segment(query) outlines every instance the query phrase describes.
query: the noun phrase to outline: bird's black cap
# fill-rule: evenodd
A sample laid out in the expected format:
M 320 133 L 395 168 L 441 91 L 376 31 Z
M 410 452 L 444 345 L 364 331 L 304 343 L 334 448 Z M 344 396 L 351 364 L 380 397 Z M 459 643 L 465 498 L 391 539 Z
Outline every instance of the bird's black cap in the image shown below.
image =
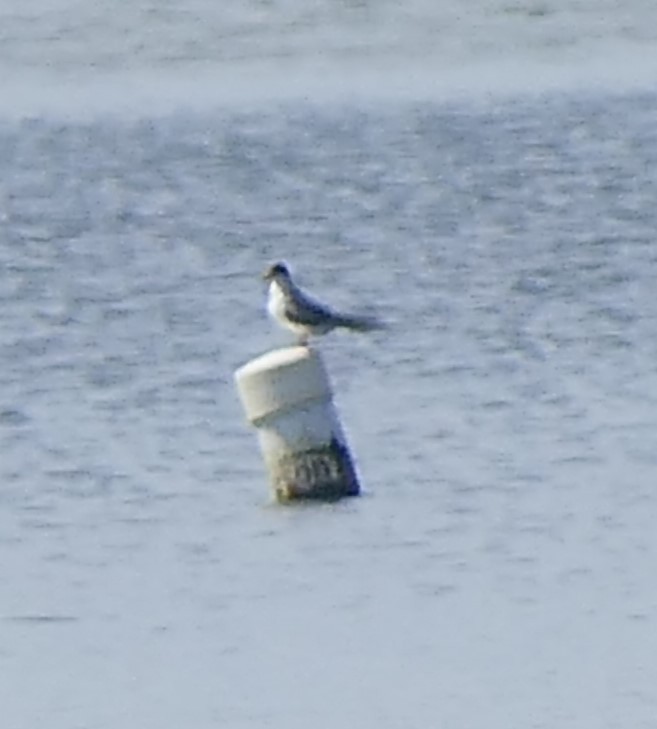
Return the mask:
M 273 279 L 277 277 L 278 275 L 289 276 L 289 272 L 288 268 L 286 264 L 282 262 L 278 262 L 269 266 L 266 270 L 263 275 L 263 279 L 268 281 Z

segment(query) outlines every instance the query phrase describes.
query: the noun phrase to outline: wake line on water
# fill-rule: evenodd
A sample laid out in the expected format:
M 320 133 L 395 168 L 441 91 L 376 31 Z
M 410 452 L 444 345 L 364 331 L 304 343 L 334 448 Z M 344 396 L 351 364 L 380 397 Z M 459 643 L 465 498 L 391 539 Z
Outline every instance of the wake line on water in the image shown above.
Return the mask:
M 0 99 L 0 118 L 11 119 L 51 117 L 84 120 L 110 115 L 122 118 L 150 118 L 188 111 L 205 112 L 309 102 L 315 104 L 329 103 L 368 104 L 385 103 L 475 101 L 550 93 L 573 93 L 617 94 L 654 90 L 657 79 L 657 51 L 616 46 L 593 58 L 579 59 L 573 55 L 558 62 L 509 58 L 492 61 L 481 60 L 460 64 L 438 57 L 429 59 L 371 58 L 340 62 L 301 58 L 219 63 L 197 63 L 171 71 L 164 69 L 121 70 L 114 72 L 83 72 L 62 76 L 52 73 L 6 74 L 5 91 Z

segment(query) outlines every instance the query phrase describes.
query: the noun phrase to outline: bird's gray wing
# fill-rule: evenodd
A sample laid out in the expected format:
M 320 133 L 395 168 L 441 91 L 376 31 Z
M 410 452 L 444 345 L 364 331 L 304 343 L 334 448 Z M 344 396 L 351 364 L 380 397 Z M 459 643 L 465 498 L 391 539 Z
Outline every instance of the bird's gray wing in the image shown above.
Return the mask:
M 364 332 L 385 329 L 386 324 L 374 316 L 370 315 L 342 314 L 337 314 L 334 319 L 335 326 L 341 327 L 355 331 Z
M 287 297 L 285 308 L 285 315 L 290 322 L 305 326 L 318 326 L 323 325 L 336 318 L 336 314 L 327 307 L 315 300 L 297 290 L 293 295 Z

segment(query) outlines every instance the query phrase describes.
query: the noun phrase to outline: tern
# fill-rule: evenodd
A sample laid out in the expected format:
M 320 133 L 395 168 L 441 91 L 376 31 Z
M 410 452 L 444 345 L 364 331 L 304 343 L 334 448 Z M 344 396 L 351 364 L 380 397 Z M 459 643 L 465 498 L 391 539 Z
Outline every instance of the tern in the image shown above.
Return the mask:
M 269 290 L 267 306 L 268 313 L 277 323 L 293 332 L 298 338 L 299 344 L 306 345 L 310 336 L 321 336 L 336 328 L 362 332 L 383 328 L 383 324 L 375 317 L 339 313 L 311 297 L 293 281 L 286 263 L 279 262 L 270 266 L 263 275 L 263 279 L 269 283 Z

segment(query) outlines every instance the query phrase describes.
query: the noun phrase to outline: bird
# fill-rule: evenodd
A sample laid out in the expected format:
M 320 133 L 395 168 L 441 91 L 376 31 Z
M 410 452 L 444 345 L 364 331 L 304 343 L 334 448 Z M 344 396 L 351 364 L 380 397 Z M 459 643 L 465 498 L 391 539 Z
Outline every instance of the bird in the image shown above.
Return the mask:
M 267 310 L 272 319 L 285 328 L 289 329 L 297 336 L 299 345 L 307 345 L 310 337 L 324 335 L 336 328 L 342 328 L 354 331 L 365 332 L 384 328 L 383 322 L 374 317 L 340 313 L 319 302 L 304 291 L 293 281 L 288 266 L 283 262 L 278 262 L 269 266 L 263 275 L 263 279 L 269 283 Z

